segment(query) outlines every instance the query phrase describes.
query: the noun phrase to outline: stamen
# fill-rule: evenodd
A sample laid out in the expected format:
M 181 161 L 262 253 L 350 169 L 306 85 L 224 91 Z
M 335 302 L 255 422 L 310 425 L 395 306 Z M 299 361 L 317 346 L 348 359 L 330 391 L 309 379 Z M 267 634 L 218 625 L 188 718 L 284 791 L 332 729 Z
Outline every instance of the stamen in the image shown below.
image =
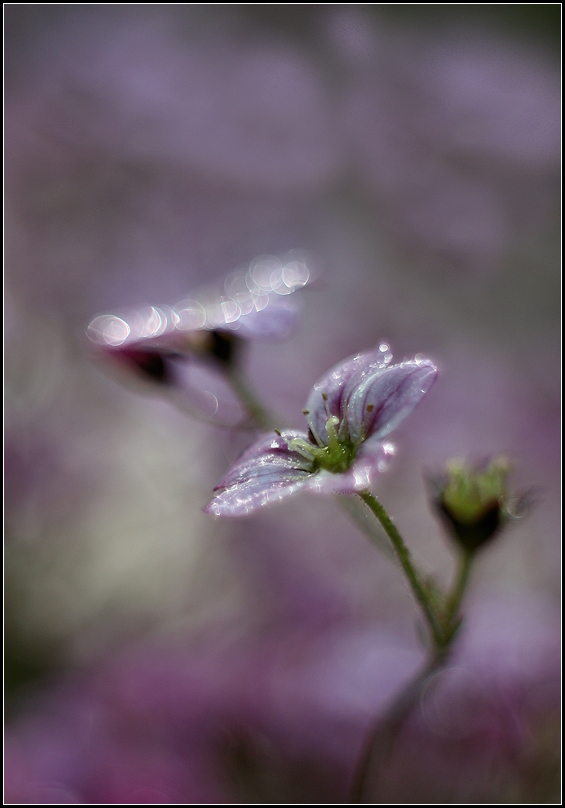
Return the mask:
M 276 428 L 275 427 L 274 432 L 280 437 L 282 437 L 282 434 L 280 430 Z
M 326 392 L 322 392 L 322 396 L 325 406 L 326 413 L 328 417 L 328 419 L 332 417 L 330 412 L 329 409 L 328 399 L 328 395 Z
M 309 418 L 310 414 L 310 409 L 306 408 L 302 410 L 303 414 L 307 417 L 309 429 L 308 432 L 312 444 L 316 444 L 318 448 L 323 449 L 325 448 L 325 444 L 318 435 L 314 428 L 312 423 Z
M 366 416 L 361 428 L 359 435 L 355 443 L 355 450 L 365 440 L 368 430 L 368 423 L 370 416 L 374 410 L 374 404 L 367 404 L 365 412 L 366 412 Z

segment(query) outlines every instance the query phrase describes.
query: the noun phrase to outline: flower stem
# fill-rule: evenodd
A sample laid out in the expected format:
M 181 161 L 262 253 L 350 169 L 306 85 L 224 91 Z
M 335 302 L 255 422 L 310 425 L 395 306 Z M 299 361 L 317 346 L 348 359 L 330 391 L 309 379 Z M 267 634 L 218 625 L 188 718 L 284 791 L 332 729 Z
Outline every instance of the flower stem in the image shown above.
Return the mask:
M 437 618 L 427 593 L 411 561 L 409 551 L 398 531 L 385 510 L 376 497 L 368 491 L 363 491 L 358 494 L 377 518 L 383 527 L 390 539 L 413 593 L 423 612 L 433 637 L 434 643 L 437 648 L 443 648 L 445 644 L 442 627 Z
M 474 557 L 474 551 L 463 550 L 460 554 L 458 567 L 455 580 L 451 591 L 448 595 L 445 601 L 443 620 L 444 620 L 444 638 L 448 643 L 458 627 L 459 621 L 454 623 L 468 582 L 471 568 Z
M 276 425 L 275 420 L 261 402 L 249 383 L 243 372 L 238 367 L 232 366 L 226 372 L 226 378 L 232 388 L 247 411 L 251 418 L 259 428 L 267 430 L 273 429 Z

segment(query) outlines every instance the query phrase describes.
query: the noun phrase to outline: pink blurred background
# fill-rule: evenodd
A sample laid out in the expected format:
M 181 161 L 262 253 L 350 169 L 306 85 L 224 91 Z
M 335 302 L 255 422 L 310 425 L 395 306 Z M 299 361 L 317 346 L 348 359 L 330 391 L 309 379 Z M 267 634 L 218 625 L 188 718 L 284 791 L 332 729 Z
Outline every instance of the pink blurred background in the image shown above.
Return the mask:
M 12 6 L 5 7 L 5 604 L 6 712 L 5 797 L 8 802 L 344 801 L 365 731 L 422 660 L 413 602 L 400 573 L 376 552 L 332 500 L 303 497 L 243 521 L 215 522 L 201 512 L 215 484 L 247 439 L 191 420 L 154 395 L 123 386 L 91 357 L 84 331 L 93 315 L 126 306 L 173 302 L 262 253 L 281 255 L 298 246 L 314 252 L 324 269 L 322 281 L 303 292 L 304 314 L 295 335 L 282 344 L 254 343 L 247 353 L 248 372 L 268 403 L 295 427 L 311 384 L 335 362 L 387 339 L 397 359 L 423 352 L 439 364 L 441 378 L 395 437 L 398 453 L 378 492 L 422 565 L 446 585 L 453 570 L 450 552 L 426 501 L 422 472 L 455 455 L 506 453 L 516 462 L 515 487 L 538 490 L 538 506 L 479 558 L 467 600 L 468 623 L 452 668 L 407 726 L 378 794 L 381 801 L 555 801 L 558 797 L 561 524 L 560 519 L 560 125 L 559 6 L 459 7 L 297 6 Z

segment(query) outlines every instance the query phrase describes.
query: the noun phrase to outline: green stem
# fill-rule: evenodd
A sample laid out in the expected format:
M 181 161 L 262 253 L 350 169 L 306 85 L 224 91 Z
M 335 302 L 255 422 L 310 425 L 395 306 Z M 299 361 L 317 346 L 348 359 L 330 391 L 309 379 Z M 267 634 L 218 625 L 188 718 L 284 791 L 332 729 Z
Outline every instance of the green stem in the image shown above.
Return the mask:
M 464 550 L 460 554 L 458 567 L 455 580 L 451 591 L 447 597 L 445 602 L 444 621 L 444 635 L 449 640 L 456 630 L 457 625 L 453 625 L 453 621 L 456 617 L 468 582 L 471 568 L 475 553 Z
M 442 627 L 438 621 L 427 593 L 419 578 L 410 558 L 410 553 L 398 531 L 385 510 L 375 496 L 368 491 L 363 491 L 358 494 L 378 519 L 389 537 L 414 595 L 422 610 L 429 626 L 436 647 L 441 648 L 445 645 Z

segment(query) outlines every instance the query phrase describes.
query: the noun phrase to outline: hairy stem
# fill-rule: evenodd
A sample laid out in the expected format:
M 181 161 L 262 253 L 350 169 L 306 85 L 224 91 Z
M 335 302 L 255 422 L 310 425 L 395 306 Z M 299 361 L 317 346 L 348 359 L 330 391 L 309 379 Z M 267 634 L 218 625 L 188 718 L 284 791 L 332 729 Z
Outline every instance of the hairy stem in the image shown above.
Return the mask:
M 398 531 L 385 510 L 376 497 L 368 491 L 363 491 L 358 494 L 375 515 L 388 535 L 414 595 L 422 610 L 431 632 L 436 647 L 441 648 L 445 645 L 442 628 L 433 609 L 430 599 L 412 563 L 409 551 Z

